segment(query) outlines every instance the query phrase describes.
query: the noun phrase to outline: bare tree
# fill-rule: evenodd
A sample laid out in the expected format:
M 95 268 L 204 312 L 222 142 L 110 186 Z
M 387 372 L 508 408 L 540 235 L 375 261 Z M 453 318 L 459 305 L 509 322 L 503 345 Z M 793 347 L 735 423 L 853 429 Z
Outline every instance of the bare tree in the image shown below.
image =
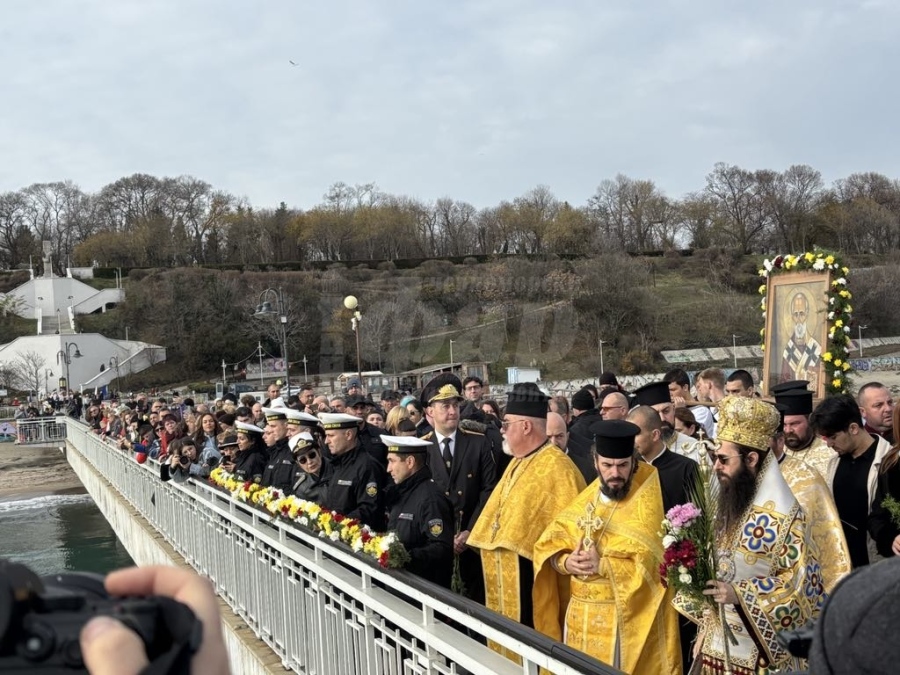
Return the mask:
M 35 351 L 27 351 L 19 356 L 10 366 L 13 374 L 13 380 L 21 389 L 37 391 L 41 389 L 46 361 L 40 353 Z

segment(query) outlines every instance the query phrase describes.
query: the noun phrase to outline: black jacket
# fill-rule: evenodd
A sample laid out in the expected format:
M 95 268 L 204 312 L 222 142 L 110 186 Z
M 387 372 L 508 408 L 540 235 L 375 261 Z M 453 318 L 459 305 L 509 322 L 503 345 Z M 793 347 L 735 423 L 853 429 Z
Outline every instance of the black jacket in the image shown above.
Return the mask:
M 262 476 L 261 485 L 278 489 L 288 493 L 292 490 L 297 468 L 293 455 L 288 443 L 288 437 L 278 440 L 275 445 L 269 448 L 269 458 Z
M 245 481 L 261 482 L 267 465 L 267 457 L 262 451 L 251 450 L 243 452 L 239 452 L 235 458 L 233 475 L 238 479 Z
M 325 456 L 322 460 L 322 465 L 318 475 L 309 474 L 301 468 L 298 472 L 296 478 L 293 488 L 293 493 L 296 497 L 310 501 L 320 505 L 325 501 L 328 488 L 333 471 L 332 465 Z
M 587 410 L 578 415 L 580 416 L 574 418 L 569 428 L 569 440 L 568 445 L 570 449 L 574 449 L 579 453 L 583 455 L 587 454 L 590 455 L 592 446 L 594 442 L 594 438 L 589 429 L 594 423 L 602 420 L 602 417 L 597 409 Z
M 422 437 L 433 442 L 428 449 L 428 462 L 435 483 L 453 505 L 454 519 L 454 532 L 457 518 L 459 518 L 460 530 L 471 530 L 496 484 L 498 479 L 489 441 L 485 436 L 460 428 L 456 432 L 454 454 L 450 472 L 448 473 L 434 432 Z
M 661 484 L 664 512 L 668 512 L 673 506 L 687 503 L 690 499 L 690 490 L 695 484 L 699 469 L 698 463 L 671 450 L 665 450 L 653 463 L 653 467 L 658 470 Z
M 333 470 L 322 506 L 348 517 L 358 519 L 375 530 L 382 532 L 384 528 L 383 491 L 386 481 L 385 468 L 358 443 L 356 447 L 341 455 L 329 457 Z
M 425 466 L 398 485 L 393 486 L 389 494 L 389 510 L 387 530 L 395 532 L 408 551 L 411 559 L 405 568 L 410 572 L 446 588 L 450 588 L 453 568 L 453 517 L 451 503 L 431 479 L 431 470 Z
M 382 430 L 370 424 L 364 422 L 358 434 L 359 441 L 364 449 L 386 469 L 387 464 L 387 448 L 381 440 Z
M 900 528 L 894 522 L 888 510 L 883 507 L 882 503 L 887 496 L 891 496 L 896 500 L 900 500 L 900 462 L 884 473 L 879 473 L 877 488 L 867 523 L 867 528 L 876 546 L 878 554 L 887 558 L 893 558 L 892 544 L 894 540 L 900 533 Z
M 571 440 L 564 451 L 570 459 L 576 466 L 583 476 L 587 485 L 589 485 L 598 478 L 598 473 L 593 455 L 593 451 L 589 447 L 586 451 L 582 448 L 572 445 Z

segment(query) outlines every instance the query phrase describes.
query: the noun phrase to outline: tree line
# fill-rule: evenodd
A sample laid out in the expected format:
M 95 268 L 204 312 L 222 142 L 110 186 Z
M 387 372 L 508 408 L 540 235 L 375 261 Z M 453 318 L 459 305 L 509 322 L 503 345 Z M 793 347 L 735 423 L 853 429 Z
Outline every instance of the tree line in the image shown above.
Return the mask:
M 56 264 L 146 267 L 300 261 L 353 261 L 500 254 L 589 254 L 599 250 L 636 253 L 687 248 L 700 249 L 723 247 L 746 253 L 807 250 L 817 245 L 850 253 L 883 253 L 900 248 L 900 182 L 878 173 L 856 173 L 826 186 L 819 171 L 803 164 L 782 171 L 751 170 L 719 162 L 707 176 L 705 187 L 676 199 L 665 194 L 653 181 L 620 175 L 602 182 L 584 204 L 574 205 L 556 198 L 547 186 L 537 186 L 519 197 L 482 208 L 447 196 L 431 202 L 383 192 L 374 184 L 333 184 L 319 203 L 306 208 L 259 207 L 193 176 L 159 178 L 141 173 L 124 177 L 94 193 L 86 193 L 71 181 L 37 184 L 0 195 L 0 266 L 17 269 L 41 258 L 41 241 L 50 241 Z

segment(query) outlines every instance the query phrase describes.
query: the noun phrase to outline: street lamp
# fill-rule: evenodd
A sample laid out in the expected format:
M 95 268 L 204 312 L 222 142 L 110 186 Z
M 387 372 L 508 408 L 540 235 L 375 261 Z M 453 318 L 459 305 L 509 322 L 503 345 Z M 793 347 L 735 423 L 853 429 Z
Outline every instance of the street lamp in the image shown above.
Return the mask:
M 454 340 L 450 339 L 449 342 L 450 351 L 449 354 L 451 370 L 452 373 L 454 360 L 453 359 L 453 346 Z
M 736 342 L 736 338 L 740 336 L 734 334 L 732 335 L 733 341 L 733 360 L 734 368 L 736 371 L 737 367 L 737 361 Z
M 361 357 L 360 324 L 362 315 L 359 309 L 359 303 L 357 297 L 350 295 L 344 298 L 343 303 L 346 309 L 351 310 L 353 314 L 351 321 L 351 329 L 355 332 L 356 340 L 357 362 L 357 373 L 360 384 L 362 387 L 361 362 Z
M 859 355 L 861 359 L 863 356 L 862 332 L 866 328 L 869 326 L 858 324 L 859 338 L 858 343 L 859 351 Z
M 304 368 L 304 382 L 308 382 L 308 375 L 307 366 L 308 360 L 306 356 L 307 355 L 304 355 L 302 361 Z
M 53 373 L 50 369 L 46 369 L 45 372 L 45 395 L 49 395 L 48 379 L 52 377 L 53 377 Z
M 62 357 L 62 363 L 64 364 L 66 387 L 67 390 L 71 391 L 70 370 L 71 358 L 81 358 L 82 355 L 76 343 L 65 342 L 65 349 L 58 351 L 56 356 L 58 365 L 61 363 L 60 357 Z M 74 354 L 70 354 L 70 350 L 73 346 L 75 349 Z
M 598 339 L 599 346 L 600 368 L 601 374 L 605 372 L 604 365 L 603 348 L 603 344 L 606 342 L 601 339 Z
M 255 317 L 271 316 L 278 315 L 280 319 L 282 336 L 282 357 L 285 363 L 285 385 L 288 397 L 290 395 L 289 368 L 287 334 L 287 318 L 282 289 L 267 288 L 259 295 L 259 302 L 254 313 Z M 277 310 L 273 308 L 271 303 L 266 299 L 270 293 L 274 295 L 278 305 Z
M 120 381 L 119 362 L 119 358 L 117 355 L 113 355 L 109 360 L 110 367 L 115 367 L 116 373 L 117 388 L 121 385 Z

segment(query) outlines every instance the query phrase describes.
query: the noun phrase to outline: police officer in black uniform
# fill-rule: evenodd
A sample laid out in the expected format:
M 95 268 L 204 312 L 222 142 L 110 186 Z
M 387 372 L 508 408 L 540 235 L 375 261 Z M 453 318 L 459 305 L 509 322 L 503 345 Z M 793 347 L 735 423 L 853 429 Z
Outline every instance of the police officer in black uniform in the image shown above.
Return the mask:
M 319 417 L 325 432 L 325 441 L 330 451 L 330 458 L 333 470 L 322 506 L 348 517 L 358 519 L 377 531 L 383 531 L 385 524 L 383 504 L 383 491 L 386 481 L 385 467 L 365 450 L 359 439 L 359 418 L 345 413 L 320 413 Z
M 389 510 L 387 529 L 396 533 L 410 555 L 410 562 L 405 566 L 409 572 L 449 589 L 451 585 L 453 565 L 453 550 L 452 507 L 450 502 L 431 479 L 432 475 L 427 463 L 427 452 L 432 443 L 415 437 L 399 437 L 383 435 L 388 452 L 388 471 L 395 484 L 386 491 L 386 504 Z
M 287 427 L 287 420 L 284 408 L 264 408 L 263 412 L 267 422 L 264 438 L 269 449 L 269 459 L 263 474 L 261 484 L 266 487 L 272 487 L 289 493 L 295 481 L 295 476 L 297 469 L 292 452 L 288 444 Z

